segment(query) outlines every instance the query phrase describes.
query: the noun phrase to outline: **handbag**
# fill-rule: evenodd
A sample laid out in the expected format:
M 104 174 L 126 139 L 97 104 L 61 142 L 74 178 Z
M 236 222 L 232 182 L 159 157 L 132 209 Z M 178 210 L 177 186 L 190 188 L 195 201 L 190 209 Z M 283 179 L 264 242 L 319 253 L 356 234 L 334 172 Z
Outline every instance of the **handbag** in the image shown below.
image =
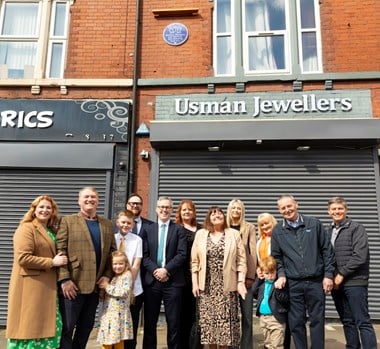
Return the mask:
M 189 339 L 189 349 L 202 349 L 203 347 L 201 343 L 201 332 L 199 324 L 199 315 L 198 300 L 198 296 L 196 299 L 196 303 L 195 320 L 191 328 Z

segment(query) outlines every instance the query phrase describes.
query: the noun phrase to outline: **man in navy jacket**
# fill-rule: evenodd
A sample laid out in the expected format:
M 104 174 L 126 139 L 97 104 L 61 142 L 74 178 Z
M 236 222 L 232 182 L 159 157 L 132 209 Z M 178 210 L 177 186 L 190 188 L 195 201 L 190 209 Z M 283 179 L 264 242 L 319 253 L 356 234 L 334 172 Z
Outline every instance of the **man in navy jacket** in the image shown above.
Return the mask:
M 278 223 L 273 230 L 271 240 L 271 255 L 276 258 L 278 267 L 278 279 L 275 287 L 282 288 L 287 283 L 289 290 L 289 304 L 288 321 L 291 333 L 296 349 L 307 349 L 306 319 L 308 314 L 310 326 L 311 349 L 323 349 L 325 340 L 324 326 L 325 322 L 325 294 L 332 290 L 335 258 L 332 247 L 322 223 L 316 218 L 299 214 L 297 201 L 290 195 L 282 195 L 277 201 L 279 211 L 283 217 L 283 221 Z

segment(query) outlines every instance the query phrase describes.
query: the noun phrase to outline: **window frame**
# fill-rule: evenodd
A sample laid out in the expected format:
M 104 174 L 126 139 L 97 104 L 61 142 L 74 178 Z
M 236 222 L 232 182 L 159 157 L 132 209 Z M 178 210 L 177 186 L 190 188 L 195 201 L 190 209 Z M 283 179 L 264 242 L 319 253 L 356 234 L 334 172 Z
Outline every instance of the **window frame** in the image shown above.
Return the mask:
M 245 31 L 246 25 L 246 20 L 245 7 L 246 0 L 243 0 L 242 11 L 242 19 L 243 17 L 242 26 L 243 48 L 243 69 L 245 75 L 261 75 L 284 74 L 288 74 L 291 72 L 290 65 L 291 60 L 290 53 L 290 33 L 289 0 L 284 0 L 285 4 L 285 29 L 283 30 L 250 31 Z M 268 37 L 272 38 L 276 36 L 283 36 L 284 52 L 284 69 L 268 70 L 249 70 L 249 38 L 253 38 Z
M 311 74 L 323 73 L 320 7 L 319 0 L 313 0 L 314 7 L 315 27 L 312 29 L 301 29 L 301 0 L 284 0 L 285 4 L 285 20 L 286 28 L 283 30 L 270 30 L 272 37 L 278 34 L 283 35 L 284 41 L 284 69 L 249 70 L 249 48 L 248 37 L 259 37 L 260 32 L 246 32 L 245 0 L 230 0 L 232 11 L 231 23 L 232 27 L 231 34 L 233 57 L 231 61 L 230 73 L 226 74 L 219 74 L 217 37 L 219 33 L 216 31 L 218 0 L 215 0 L 213 27 L 213 61 L 214 73 L 216 77 L 232 77 L 237 75 L 247 77 L 268 77 L 278 75 Z M 312 32 L 316 35 L 316 48 L 318 69 L 310 71 L 305 69 L 303 60 L 302 33 Z
M 70 9 L 70 5 L 68 1 L 56 0 L 52 0 L 51 19 L 51 23 L 49 31 L 49 37 L 47 55 L 46 69 L 45 76 L 48 78 L 57 78 L 55 77 L 51 77 L 50 74 L 52 63 L 53 58 L 52 54 L 53 50 L 53 46 L 56 44 L 62 44 L 62 52 L 61 57 L 62 61 L 60 65 L 60 69 L 59 78 L 62 78 L 63 76 L 66 63 L 67 45 L 68 41 L 68 30 Z M 58 3 L 66 3 L 65 14 L 65 18 L 67 19 L 64 23 L 63 35 L 59 36 L 54 35 L 54 27 L 56 20 L 56 9 Z
M 320 13 L 320 8 L 318 0 L 314 0 L 314 10 L 315 26 L 312 30 L 311 28 L 303 29 L 301 23 L 301 7 L 300 0 L 297 0 L 297 27 L 298 45 L 299 49 L 298 52 L 298 56 L 300 67 L 301 73 L 308 74 L 314 74 L 323 73 L 322 48 L 321 28 Z M 303 52 L 304 48 L 302 44 L 302 34 L 309 32 L 315 32 L 316 38 L 317 62 L 318 66 L 318 70 L 309 71 L 305 71 L 303 57 Z
M 218 33 L 218 23 L 216 18 L 214 18 L 213 23 L 213 45 L 214 49 L 213 62 L 214 71 L 217 76 L 230 76 L 234 75 L 234 71 L 236 63 L 236 53 L 234 41 L 234 38 L 236 38 L 235 11 L 234 0 L 224 0 L 230 2 L 231 18 L 230 28 L 231 28 L 229 32 L 224 32 Z M 230 37 L 231 41 L 231 73 L 219 74 L 216 72 L 219 71 L 219 65 L 217 51 L 218 53 L 219 43 L 218 38 L 222 37 Z M 214 12 L 216 17 L 218 10 L 218 1 L 215 1 L 215 5 Z
M 66 61 L 69 19 L 71 0 L 1 0 L 0 15 L 0 42 L 21 42 L 28 41 L 36 44 L 36 52 L 34 58 L 34 66 L 30 66 L 24 65 L 23 73 L 23 77 L 19 78 L 13 78 L 18 80 L 23 79 L 52 79 L 63 78 Z M 33 3 L 38 4 L 37 27 L 37 36 L 16 36 L 2 35 L 3 26 L 5 17 L 5 8 L 8 3 L 15 3 L 28 4 Z M 54 26 L 56 13 L 55 9 L 57 3 L 61 3 L 66 4 L 64 26 L 64 35 L 61 37 L 52 37 Z M 59 77 L 50 77 L 50 72 L 52 60 L 52 46 L 56 43 L 63 44 L 62 54 L 62 58 L 59 71 Z M 6 64 L 2 64 L 0 71 L 0 78 L 13 79 L 8 77 L 9 68 Z

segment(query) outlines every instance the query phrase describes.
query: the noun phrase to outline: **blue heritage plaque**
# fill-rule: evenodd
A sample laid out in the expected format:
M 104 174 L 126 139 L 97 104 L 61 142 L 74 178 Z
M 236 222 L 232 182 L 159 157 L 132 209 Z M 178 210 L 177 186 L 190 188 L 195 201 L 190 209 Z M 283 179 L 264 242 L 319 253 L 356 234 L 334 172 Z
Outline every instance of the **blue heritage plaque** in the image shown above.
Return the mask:
M 163 34 L 163 38 L 167 44 L 174 46 L 177 46 L 183 44 L 188 38 L 189 33 L 187 27 L 184 25 L 180 23 L 171 23 L 164 29 Z

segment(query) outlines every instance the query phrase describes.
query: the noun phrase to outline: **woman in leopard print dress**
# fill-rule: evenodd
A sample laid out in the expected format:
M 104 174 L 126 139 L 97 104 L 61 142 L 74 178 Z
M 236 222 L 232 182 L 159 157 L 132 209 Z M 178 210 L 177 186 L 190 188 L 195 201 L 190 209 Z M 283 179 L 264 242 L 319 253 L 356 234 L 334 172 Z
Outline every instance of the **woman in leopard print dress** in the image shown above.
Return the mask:
M 201 335 L 201 341 L 203 345 L 208 344 L 210 349 L 216 349 L 218 345 L 220 349 L 225 349 L 229 346 L 238 346 L 240 341 L 240 328 L 238 294 L 245 298 L 247 292 L 245 287 L 246 259 L 244 247 L 239 234 L 236 230 L 227 228 L 225 216 L 222 210 L 218 207 L 211 207 L 206 216 L 204 228 L 197 232 L 192 249 L 192 280 L 194 296 L 199 297 L 199 308 Z

